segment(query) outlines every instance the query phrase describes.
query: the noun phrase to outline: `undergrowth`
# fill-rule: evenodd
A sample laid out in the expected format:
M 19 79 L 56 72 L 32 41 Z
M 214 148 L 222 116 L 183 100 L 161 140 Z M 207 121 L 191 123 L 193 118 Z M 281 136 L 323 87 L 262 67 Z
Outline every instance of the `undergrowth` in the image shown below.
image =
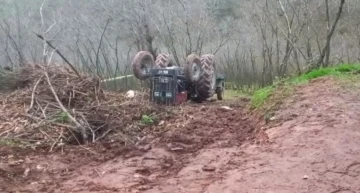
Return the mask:
M 291 94 L 293 87 L 297 85 L 306 84 L 310 81 L 317 78 L 325 76 L 345 77 L 355 73 L 355 74 L 360 73 L 360 64 L 343 64 L 337 66 L 317 69 L 305 74 L 295 77 L 283 79 L 277 79 L 273 85 L 265 87 L 254 92 L 254 93 L 251 99 L 251 107 L 255 109 L 262 108 L 272 94 L 281 87 L 282 98 L 287 96 Z
M 0 138 L 0 146 L 16 147 L 24 148 L 29 144 L 24 143 L 26 142 L 21 142 L 11 139 L 4 138 Z
M 238 90 L 225 90 L 224 94 L 224 98 L 225 100 L 227 99 L 229 100 L 239 98 L 251 98 L 251 95 Z

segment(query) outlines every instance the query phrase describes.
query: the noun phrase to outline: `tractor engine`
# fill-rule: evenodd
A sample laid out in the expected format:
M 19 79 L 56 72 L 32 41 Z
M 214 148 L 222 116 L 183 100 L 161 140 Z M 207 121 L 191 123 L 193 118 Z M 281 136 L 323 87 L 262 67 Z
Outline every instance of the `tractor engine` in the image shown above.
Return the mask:
M 187 83 L 186 85 L 185 77 L 181 68 L 177 67 L 167 67 L 165 68 L 157 68 L 149 70 L 151 74 L 150 83 L 150 90 L 151 94 L 150 99 L 153 102 L 157 104 L 171 105 L 172 104 L 180 104 L 188 100 Z

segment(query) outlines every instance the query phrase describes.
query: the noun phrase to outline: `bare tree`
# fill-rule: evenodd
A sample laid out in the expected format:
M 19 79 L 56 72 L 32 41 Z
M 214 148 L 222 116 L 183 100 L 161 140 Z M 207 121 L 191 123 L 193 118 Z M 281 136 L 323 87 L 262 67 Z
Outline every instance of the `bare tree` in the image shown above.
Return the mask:
M 227 75 L 228 81 L 233 82 L 236 88 L 244 89 L 271 84 L 276 78 L 304 72 L 310 65 L 314 68 L 328 65 L 333 62 L 359 62 L 360 44 L 356 41 L 360 39 L 359 19 L 360 0 L 344 1 L 316 1 L 304 0 L 294 1 L 286 0 L 266 1 L 260 0 L 246 1 L 226 0 L 154 0 L 150 1 L 136 0 L 125 0 L 119 1 L 109 0 L 99 1 L 79 0 L 75 1 L 43 0 L 33 0 L 31 5 L 25 4 L 26 0 L 9 1 L 5 6 L 8 11 L 0 25 L 0 65 L 18 66 L 28 63 L 48 63 L 50 59 L 58 63 L 71 63 L 76 70 L 94 73 L 106 78 L 130 74 L 130 60 L 138 50 L 149 50 L 155 56 L 160 52 L 172 53 L 177 64 L 182 64 L 189 53 L 214 53 L 218 61 L 219 70 L 223 70 Z M 116 85 L 125 89 L 135 82 L 129 79 Z M 45 39 L 40 42 L 33 32 L 35 32 Z M 67 62 L 55 52 L 61 51 Z M 50 42 L 54 49 L 46 42 Z
M 324 67 L 329 65 L 329 61 L 331 50 L 331 41 L 337 25 L 343 11 L 343 7 L 345 3 L 345 0 L 340 0 L 340 2 L 339 7 L 334 21 L 331 25 L 330 10 L 329 5 L 329 1 L 327 0 L 325 0 L 326 12 L 327 28 L 327 32 L 326 43 L 323 49 L 318 62 L 317 63 L 317 67 L 319 67 L 322 63 Z M 325 62 L 324 60 L 325 57 Z

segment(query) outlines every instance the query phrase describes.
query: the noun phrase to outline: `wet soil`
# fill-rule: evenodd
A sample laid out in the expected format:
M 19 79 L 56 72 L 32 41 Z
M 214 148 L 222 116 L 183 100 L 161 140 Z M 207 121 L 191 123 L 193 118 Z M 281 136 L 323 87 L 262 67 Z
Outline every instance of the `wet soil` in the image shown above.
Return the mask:
M 143 138 L 136 146 L 124 147 L 123 144 L 105 143 L 93 145 L 57 148 L 55 152 L 49 153 L 40 149 L 34 150 L 15 149 L 4 146 L 0 147 L 0 192 L 85 192 L 103 193 L 114 192 L 130 192 L 163 193 L 173 192 L 186 193 L 253 193 L 291 193 L 298 192 L 337 193 L 360 192 L 360 96 L 358 90 L 343 88 L 332 78 L 322 78 L 297 88 L 293 96 L 285 100 L 272 118 L 270 125 L 265 125 L 262 120 L 250 114 L 246 107 L 247 101 L 238 101 L 228 104 L 220 103 L 190 104 L 179 106 L 179 117 L 161 121 L 154 129 L 158 129 L 157 134 Z M 220 107 L 227 104 L 231 110 Z

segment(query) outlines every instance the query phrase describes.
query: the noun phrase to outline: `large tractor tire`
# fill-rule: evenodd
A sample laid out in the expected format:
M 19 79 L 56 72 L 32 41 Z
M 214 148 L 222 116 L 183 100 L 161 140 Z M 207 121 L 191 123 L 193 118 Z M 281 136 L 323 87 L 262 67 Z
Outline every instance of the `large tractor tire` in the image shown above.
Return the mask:
M 216 87 L 216 82 L 215 63 L 215 59 L 214 55 L 210 54 L 206 54 L 201 57 L 201 65 L 202 71 L 198 81 L 196 82 L 197 92 L 198 95 L 201 100 L 205 100 L 212 97 L 214 95 Z
M 147 77 L 147 73 L 149 73 L 151 68 L 155 67 L 154 66 L 154 60 L 153 56 L 150 52 L 146 51 L 139 51 L 135 56 L 132 61 L 132 67 L 133 73 L 135 77 L 141 80 L 145 80 Z
M 186 59 L 185 72 L 185 76 L 188 81 L 192 83 L 196 83 L 199 79 L 201 74 L 201 60 L 199 56 L 195 54 L 190 54 Z
M 159 54 L 156 58 L 155 63 L 155 67 L 158 68 L 164 68 L 174 66 L 174 61 L 171 55 L 166 53 L 163 53 Z

